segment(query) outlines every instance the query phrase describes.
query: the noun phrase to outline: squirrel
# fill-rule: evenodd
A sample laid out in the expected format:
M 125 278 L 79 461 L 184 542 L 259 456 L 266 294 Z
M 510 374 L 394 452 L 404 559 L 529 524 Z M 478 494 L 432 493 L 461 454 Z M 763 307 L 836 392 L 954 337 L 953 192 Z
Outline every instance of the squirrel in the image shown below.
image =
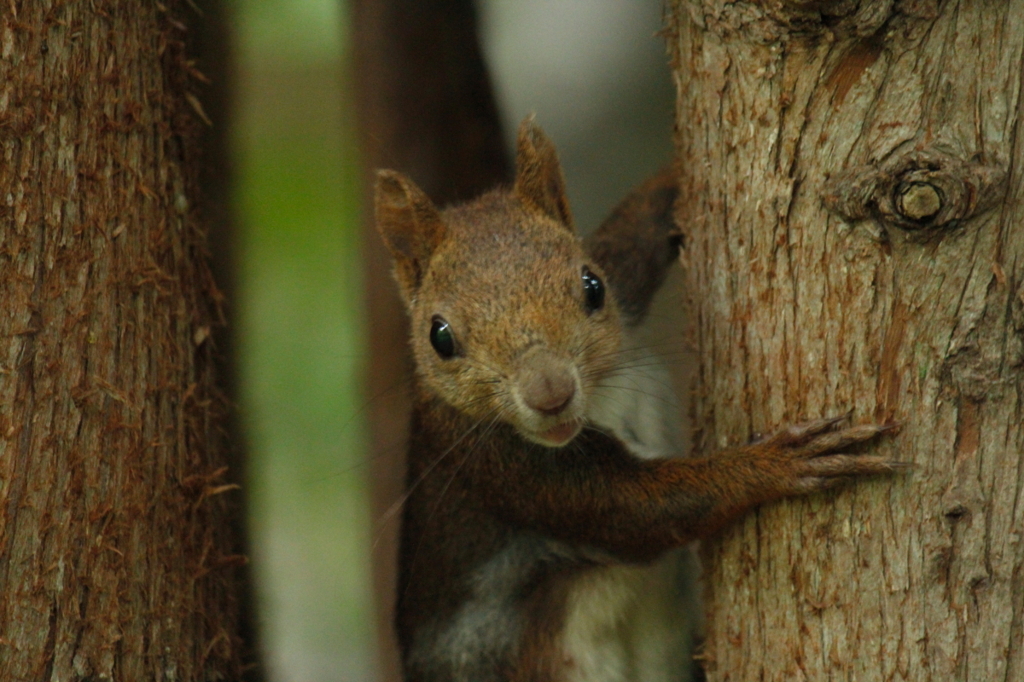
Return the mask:
M 789 496 L 811 494 L 857 477 L 898 471 L 902 464 L 876 455 L 848 453 L 848 449 L 891 429 L 891 425 L 843 425 L 844 416 L 787 427 L 768 438 L 701 457 L 679 457 L 670 435 L 675 415 L 665 408 L 664 384 L 629 340 L 679 251 L 682 234 L 672 219 L 679 179 L 668 168 L 628 196 L 585 244 L 576 233 L 555 147 L 530 116 L 518 128 L 514 186 L 494 189 L 471 201 L 439 210 L 409 178 L 395 171 L 378 171 L 375 193 L 376 224 L 393 257 L 395 275 L 410 318 L 415 377 L 396 614 L 405 678 L 410 682 L 561 682 L 662 681 L 690 679 L 694 616 L 692 564 L 679 555 L 691 541 L 708 538 L 755 506 Z

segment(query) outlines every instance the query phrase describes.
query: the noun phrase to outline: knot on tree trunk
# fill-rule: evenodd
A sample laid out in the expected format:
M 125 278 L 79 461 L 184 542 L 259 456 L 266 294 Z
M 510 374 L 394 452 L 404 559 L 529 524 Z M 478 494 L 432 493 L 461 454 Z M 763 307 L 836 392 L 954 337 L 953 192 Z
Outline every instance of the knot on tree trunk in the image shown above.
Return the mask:
M 998 204 L 1005 191 L 1006 174 L 1002 165 L 986 161 L 980 154 L 967 161 L 939 148 L 895 155 L 880 163 L 855 167 L 833 176 L 824 186 L 823 201 L 829 210 L 850 222 L 873 218 L 886 229 L 899 228 L 911 237 L 925 239 L 943 235 L 973 217 Z
M 689 0 L 689 13 L 695 24 L 724 37 L 739 35 L 752 42 L 767 44 L 793 38 L 818 38 L 826 35 L 834 37 L 867 37 L 875 34 L 898 14 L 913 19 L 934 19 L 938 14 L 938 0 L 742 0 L 734 2 L 719 0 Z

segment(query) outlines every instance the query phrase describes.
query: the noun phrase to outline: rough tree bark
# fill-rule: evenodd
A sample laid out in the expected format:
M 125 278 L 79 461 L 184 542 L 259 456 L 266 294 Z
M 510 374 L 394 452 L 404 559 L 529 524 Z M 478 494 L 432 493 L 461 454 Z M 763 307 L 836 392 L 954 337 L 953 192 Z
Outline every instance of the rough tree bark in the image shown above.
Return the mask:
M 694 407 L 701 448 L 744 440 L 788 421 L 852 411 L 854 421 L 902 422 L 902 431 L 874 447 L 918 467 L 909 477 L 858 484 L 855 488 L 760 509 L 705 549 L 710 621 L 705 657 L 711 680 L 1024 680 L 1024 466 L 1024 239 L 1019 125 L 1024 51 L 1024 2 L 962 0 L 774 0 L 770 2 L 676 0 L 670 12 L 671 39 L 678 90 L 677 147 L 686 169 L 680 218 L 688 235 L 688 268 L 700 367 Z
M 228 403 L 228 410 L 218 419 L 226 440 L 223 456 L 232 481 L 240 481 L 243 487 L 232 495 L 230 518 L 232 539 L 238 552 L 249 557 L 252 544 L 248 522 L 249 449 L 238 407 L 240 396 L 238 317 L 238 228 L 234 212 L 235 175 L 231 147 L 235 110 L 235 86 L 236 82 L 234 1 L 228 0 L 204 0 L 201 5 L 202 14 L 189 23 L 186 50 L 202 73 L 201 104 L 210 124 L 202 126 L 198 141 L 202 159 L 198 181 L 201 192 L 201 216 L 206 229 L 210 269 L 219 294 L 217 301 L 223 324 L 213 325 L 211 336 L 216 352 L 212 355 L 217 381 Z M 239 604 L 238 627 L 245 682 L 261 682 L 265 677 L 253 563 L 245 562 L 234 571 L 233 589 Z
M 15 0 L 0 7 L 0 392 L 0 680 L 192 680 L 239 679 L 240 663 L 232 567 L 240 562 L 230 534 L 230 475 L 226 471 L 221 424 L 224 402 L 216 386 L 210 330 L 219 324 L 218 295 L 205 262 L 205 224 L 198 211 L 198 130 L 204 115 L 196 95 L 199 75 L 183 50 L 187 23 L 197 19 L 187 0 L 144 3 L 110 0 Z
M 408 174 L 440 205 L 467 200 L 509 179 L 511 165 L 503 141 L 501 123 L 479 44 L 473 0 L 357 0 L 352 3 L 355 80 L 365 181 L 364 206 L 371 207 L 375 169 L 392 168 Z M 372 463 L 369 471 L 374 519 L 381 520 L 402 495 L 408 421 L 411 405 L 407 389 L 411 373 L 406 315 L 391 274 L 391 258 L 374 228 L 371 210 L 364 218 L 363 252 L 365 299 L 368 312 L 368 365 L 366 379 Z M 395 516 L 375 533 L 374 572 L 382 681 L 399 680 L 397 646 L 392 626 L 399 527 Z

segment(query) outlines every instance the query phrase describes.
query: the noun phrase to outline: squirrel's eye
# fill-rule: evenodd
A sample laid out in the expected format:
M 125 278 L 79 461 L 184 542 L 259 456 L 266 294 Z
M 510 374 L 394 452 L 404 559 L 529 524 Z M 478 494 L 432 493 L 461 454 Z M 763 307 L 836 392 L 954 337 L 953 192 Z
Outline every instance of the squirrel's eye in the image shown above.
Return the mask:
M 454 335 L 448 322 L 439 316 L 433 316 L 432 325 L 429 338 L 432 346 L 442 359 L 449 359 L 455 355 L 455 342 Z
M 584 265 L 582 272 L 583 287 L 584 291 L 586 309 L 588 313 L 592 313 L 602 308 L 604 304 L 605 292 L 603 282 Z

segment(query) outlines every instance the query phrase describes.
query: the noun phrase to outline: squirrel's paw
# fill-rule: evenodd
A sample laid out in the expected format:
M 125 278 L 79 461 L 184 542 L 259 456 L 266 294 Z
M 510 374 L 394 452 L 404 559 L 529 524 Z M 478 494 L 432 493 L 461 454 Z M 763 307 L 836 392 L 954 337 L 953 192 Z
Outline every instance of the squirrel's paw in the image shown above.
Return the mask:
M 763 446 L 782 451 L 793 467 L 792 492 L 799 494 L 830 488 L 847 482 L 850 477 L 897 473 L 912 470 L 912 464 L 877 455 L 863 454 L 852 454 L 843 450 L 868 441 L 882 434 L 894 431 L 900 424 L 862 424 L 853 426 L 841 427 L 849 418 L 849 414 L 838 417 L 816 420 L 786 427 L 763 442 Z

